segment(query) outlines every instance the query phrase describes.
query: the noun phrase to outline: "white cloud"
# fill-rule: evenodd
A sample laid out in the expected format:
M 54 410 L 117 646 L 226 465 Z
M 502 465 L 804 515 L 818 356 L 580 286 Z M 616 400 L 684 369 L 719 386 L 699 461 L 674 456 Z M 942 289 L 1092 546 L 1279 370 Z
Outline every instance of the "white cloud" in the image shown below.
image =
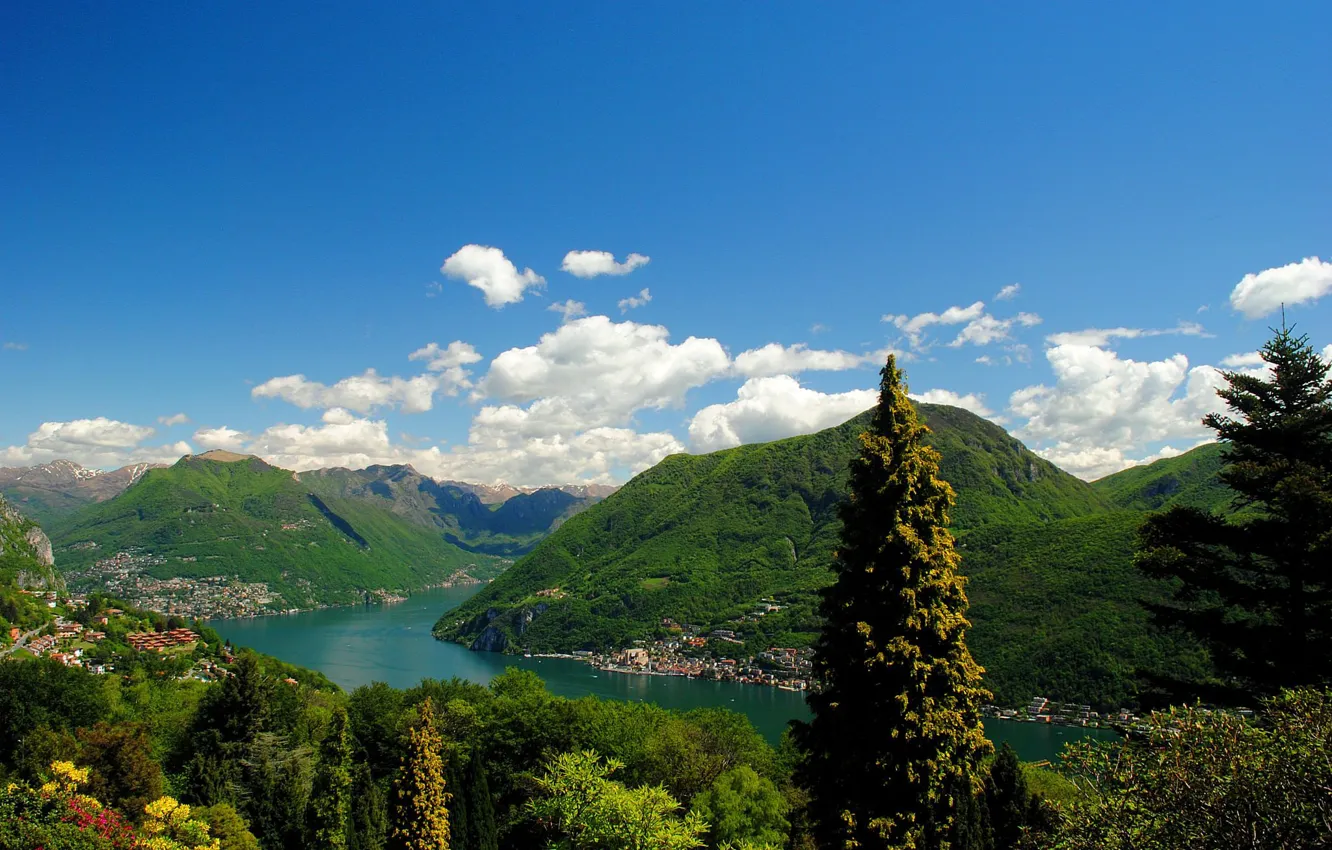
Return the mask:
M 1055 464 L 1080 477 L 1093 479 L 1138 462 L 1129 455 L 1142 453 L 1147 445 L 1165 440 L 1202 439 L 1212 433 L 1200 423 L 1204 414 L 1224 408 L 1214 391 L 1224 383 L 1219 371 L 1207 365 L 1191 367 L 1182 353 L 1160 361 L 1143 362 L 1120 358 L 1117 353 L 1092 346 L 1063 343 L 1046 351 L 1055 376 L 1054 386 L 1034 385 L 1015 391 L 1010 398 L 1010 411 L 1026 421 L 1014 433 Z
M 713 451 L 746 443 L 767 441 L 814 432 L 839 424 L 877 404 L 877 392 L 873 390 L 857 390 L 834 394 L 826 394 L 800 386 L 796 379 L 787 375 L 748 379 L 740 388 L 735 401 L 707 406 L 697 412 L 690 423 L 689 433 L 692 449 L 699 451 Z
M 660 409 L 682 405 L 686 392 L 730 371 L 730 359 L 716 339 L 690 337 L 676 345 L 668 343 L 669 332 L 662 326 L 640 324 L 630 321 L 617 323 L 602 315 L 574 320 L 543 336 L 536 345 L 504 351 L 493 360 L 474 397 L 521 403 L 547 398 L 560 398 L 584 428 L 625 424 L 634 411 L 646 408 Z
M 1014 283 L 1003 287 L 995 296 L 995 300 L 1010 300 L 1014 298 L 1019 294 L 1021 287 L 1020 283 Z
M 560 269 L 579 278 L 590 278 L 602 275 L 625 275 L 650 262 L 650 257 L 636 253 L 629 254 L 623 263 L 617 263 L 612 253 L 604 251 L 569 251 L 564 258 Z
M 1231 293 L 1230 302 L 1233 309 L 1250 319 L 1259 318 L 1274 312 L 1284 304 L 1288 306 L 1317 300 L 1332 291 L 1332 262 L 1323 262 L 1317 256 L 1306 258 L 1300 262 L 1245 275 Z
M 446 378 L 438 375 L 422 375 L 407 379 L 395 376 L 385 377 L 378 375 L 374 369 L 368 369 L 364 374 L 345 378 L 330 386 L 310 380 L 301 374 L 273 378 L 253 388 L 251 392 L 253 398 L 279 398 L 303 409 L 342 407 L 362 413 L 368 413 L 379 407 L 397 407 L 404 413 L 418 413 L 430 410 L 433 405 L 433 396 L 438 391 L 456 394 L 459 386 L 447 384 Z
M 182 412 L 173 415 L 158 417 L 158 422 L 166 427 L 170 427 L 190 423 L 190 418 Z
M 998 319 L 987 313 L 981 315 L 969 322 L 949 345 L 951 347 L 959 347 L 966 344 L 982 346 L 1011 339 L 1011 330 L 1014 326 L 1029 327 L 1035 326 L 1042 321 L 1040 316 L 1032 313 L 1020 312 L 1016 316 L 1003 319 Z
M 561 302 L 557 302 L 548 306 L 547 310 L 560 313 L 562 316 L 562 322 L 567 322 L 573 319 L 587 314 L 586 305 L 582 302 L 571 299 Z
M 990 355 L 983 355 L 976 357 L 974 362 L 986 365 L 994 365 L 995 361 Z
M 443 285 L 436 281 L 425 283 L 426 294 L 425 292 L 427 298 L 434 298 L 441 294 L 443 290 Z
M 948 405 L 961 408 L 986 418 L 993 418 L 993 412 L 985 404 L 983 394 L 970 393 L 961 394 L 945 389 L 932 389 L 921 393 L 910 393 L 910 397 L 920 402 L 933 404 Z
M 839 371 L 858 368 L 873 362 L 882 362 L 887 356 L 880 357 L 878 352 L 860 355 L 840 350 L 831 351 L 810 349 L 804 344 L 797 344 L 787 347 L 777 343 L 770 343 L 759 348 L 745 351 L 736 356 L 734 367 L 736 372 L 747 377 L 764 377 L 795 374 L 805 371 Z
M 408 359 L 412 361 L 427 360 L 427 369 L 436 374 L 434 391 L 456 396 L 460 389 L 471 388 L 470 371 L 463 367 L 482 361 L 482 355 L 470 344 L 456 339 L 443 349 L 436 343 L 432 342 L 410 354 Z
M 448 277 L 464 281 L 469 285 L 482 291 L 487 305 L 496 308 L 522 301 L 526 290 L 544 285 L 546 279 L 529 268 L 519 272 L 516 266 L 498 248 L 473 244 L 464 246 L 445 260 L 440 272 Z
M 155 429 L 101 417 L 61 422 L 44 422 L 29 435 L 24 445 L 0 449 L 0 464 L 25 465 L 39 464 L 58 459 L 67 459 L 91 468 L 111 468 L 137 462 L 171 462 L 190 452 L 190 445 L 182 441 L 161 446 L 141 446 L 141 442 L 155 434 Z
M 966 323 L 982 315 L 985 306 L 984 302 L 978 301 L 967 307 L 952 306 L 940 313 L 926 312 L 912 316 L 887 314 L 882 317 L 882 321 L 891 323 L 906 334 L 913 344 L 918 343 L 925 329 L 934 325 L 950 325 Z
M 1266 364 L 1259 352 L 1247 352 L 1249 353 L 1234 354 L 1227 356 L 1220 361 L 1220 365 L 1229 369 L 1244 369 L 1264 367 Z
M 1332 344 L 1328 344 L 1323 349 L 1321 355 L 1324 361 L 1332 363 Z
M 26 351 L 29 347 L 26 342 L 8 341 L 3 344 L 3 350 L 18 351 Z
M 618 301 L 617 305 L 622 313 L 645 305 L 652 300 L 649 289 L 644 287 L 637 296 L 627 297 Z
M 1168 335 L 1177 335 L 1207 337 L 1212 335 L 1207 333 L 1202 325 L 1194 322 L 1180 322 L 1176 327 L 1163 329 L 1149 329 L 1120 327 L 1107 329 L 1090 328 L 1078 331 L 1051 334 L 1046 339 L 1048 343 L 1055 346 L 1066 345 L 1074 345 L 1104 347 L 1113 339 L 1130 339 Z
M 193 436 L 196 443 L 206 450 L 218 449 L 236 452 L 242 452 L 251 438 L 249 434 L 224 426 L 214 428 L 201 428 L 196 431 Z
M 810 333 L 815 335 L 829 331 L 830 327 L 822 323 L 814 323 L 810 329 Z

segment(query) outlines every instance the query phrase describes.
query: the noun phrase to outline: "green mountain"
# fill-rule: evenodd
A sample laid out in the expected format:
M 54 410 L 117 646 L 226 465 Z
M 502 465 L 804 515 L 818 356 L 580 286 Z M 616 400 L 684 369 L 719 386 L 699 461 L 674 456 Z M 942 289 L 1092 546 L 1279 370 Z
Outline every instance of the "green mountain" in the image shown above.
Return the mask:
M 63 589 L 63 583 L 54 566 L 51 544 L 41 529 L 4 499 L 0 497 L 0 653 L 11 643 L 9 633 L 12 626 L 25 631 L 44 624 L 51 619 L 48 611 L 30 596 L 20 591 L 26 589 Z
M 416 472 L 410 465 L 372 466 L 362 470 L 326 469 L 299 474 L 301 482 L 323 497 L 360 500 L 424 528 L 436 529 L 449 542 L 465 551 L 509 557 L 525 554 L 567 519 L 601 499 L 595 495 L 577 495 L 558 488 L 546 488 L 530 492 L 519 492 L 499 502 L 484 503 L 474 487 L 448 482 L 441 483 Z
M 415 524 L 364 500 L 318 493 L 291 472 L 273 467 L 257 458 L 221 452 L 186 457 L 169 468 L 149 470 L 135 484 L 110 501 L 85 507 L 55 523 L 51 532 L 65 570 L 86 573 L 98 562 L 123 551 L 138 557 L 139 568 L 157 578 L 234 576 L 245 582 L 262 582 L 281 596 L 277 608 L 356 600 L 365 590 L 406 591 L 445 581 L 460 571 L 485 579 L 497 572 L 500 565 L 493 556 L 465 552 L 445 541 L 436 530 Z
M 1148 465 L 1133 467 L 1098 480 L 1091 485 L 1102 497 L 1115 506 L 1135 510 L 1161 510 L 1177 505 L 1188 506 L 1210 511 L 1217 511 L 1229 507 L 1234 495 L 1218 478 L 1222 463 L 1222 446 L 1218 443 L 1208 443 L 1177 456 L 1161 460 Z
M 845 469 L 867 420 L 863 416 L 821 433 L 697 456 L 674 455 L 636 478 L 604 502 L 571 519 L 493 584 L 436 624 L 437 636 L 466 642 L 478 649 L 547 651 L 612 647 L 664 634 L 661 620 L 736 631 L 751 652 L 772 645 L 805 645 L 817 631 L 816 591 L 830 579 L 828 570 L 839 529 L 835 506 L 845 495 Z M 1137 576 L 1130 563 L 1140 512 L 1118 509 L 1097 490 L 1034 455 L 1000 427 L 959 408 L 923 404 L 918 407 L 933 431 L 931 442 L 942 454 L 942 473 L 959 494 L 952 519 L 973 604 L 972 645 L 999 700 L 1016 703 L 1039 693 L 1111 706 L 1131 699 L 1133 669 L 1175 657 L 1182 664 L 1202 663 L 1192 649 L 1149 633 L 1139 599 L 1161 595 L 1162 588 Z M 756 605 L 763 599 L 776 601 L 782 610 L 755 617 Z

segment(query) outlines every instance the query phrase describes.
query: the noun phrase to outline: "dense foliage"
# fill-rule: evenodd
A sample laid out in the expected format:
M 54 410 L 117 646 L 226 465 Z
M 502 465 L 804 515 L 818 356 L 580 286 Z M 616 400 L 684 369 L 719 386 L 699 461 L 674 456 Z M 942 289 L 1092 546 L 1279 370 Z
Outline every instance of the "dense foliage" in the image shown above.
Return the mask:
M 819 845 L 826 848 L 931 848 L 949 845 L 958 822 L 958 798 L 974 799 L 980 760 L 989 748 L 980 724 L 980 706 L 990 695 L 980 686 L 981 672 L 965 644 L 967 601 L 948 524 L 955 497 L 950 486 L 938 478 L 940 455 L 923 441 L 927 431 L 912 406 L 893 355 L 882 370 L 878 404 L 850 466 L 850 494 L 840 507 L 841 535 L 833 565 L 834 581 L 823 593 L 820 611 L 825 625 L 815 646 L 814 674 L 822 686 L 807 697 L 813 718 L 796 731 L 806 756 L 800 776 L 811 797 L 809 807 Z
M 1064 766 L 1083 793 L 1078 801 L 1062 807 L 1063 821 L 1055 846 L 1066 850 L 1173 850 L 1177 848 L 1278 850 L 1332 846 L 1332 694 L 1317 691 L 1285 692 L 1267 703 L 1257 723 L 1237 715 L 1182 707 L 1153 715 L 1140 735 L 1119 744 L 1079 743 L 1064 756 Z
M 1305 338 L 1284 327 L 1260 351 L 1269 371 L 1262 374 L 1224 372 L 1227 386 L 1218 391 L 1233 415 L 1210 414 L 1203 423 L 1215 430 L 1223 446 L 1221 480 L 1235 495 L 1235 512 L 1215 513 L 1180 505 L 1151 518 L 1143 529 L 1143 551 L 1139 563 L 1147 575 L 1177 582 L 1171 599 L 1151 606 L 1156 623 L 1198 637 L 1209 649 L 1227 688 L 1240 700 L 1251 694 L 1270 695 L 1282 688 L 1324 684 L 1332 680 L 1332 392 L 1331 367 Z
M 158 577 L 236 576 L 245 581 L 264 582 L 283 595 L 287 607 L 353 601 L 365 590 L 406 591 L 440 582 L 457 571 L 493 567 L 492 556 L 467 553 L 446 542 L 436 530 L 416 525 L 367 501 L 314 494 L 291 473 L 254 458 L 224 461 L 189 455 L 170 468 L 149 470 L 139 482 L 112 500 L 84 508 L 64 518 L 51 530 L 63 570 L 79 569 L 121 551 L 141 551 L 166 559 L 149 570 Z

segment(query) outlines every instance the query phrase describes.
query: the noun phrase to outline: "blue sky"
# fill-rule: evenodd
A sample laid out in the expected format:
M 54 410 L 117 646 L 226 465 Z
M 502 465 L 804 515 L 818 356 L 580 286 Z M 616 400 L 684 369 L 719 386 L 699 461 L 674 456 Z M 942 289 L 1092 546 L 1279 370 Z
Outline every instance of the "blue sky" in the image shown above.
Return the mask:
M 1261 345 L 1279 303 L 1320 348 L 1332 341 L 1332 171 L 1327 161 L 1332 83 L 1328 4 L 959 5 L 947 10 L 891 4 L 670 4 L 507 4 L 478 11 L 435 4 L 283 4 L 284 8 L 75 3 L 5 6 L 0 64 L 0 177 L 7 201 L 0 210 L 0 466 L 65 458 L 104 467 L 220 446 L 258 453 L 294 468 L 402 461 L 439 476 L 529 484 L 621 479 L 675 450 L 701 451 L 823 428 L 865 404 L 883 351 L 902 352 L 913 391 L 980 409 L 1072 472 L 1088 477 L 1197 443 L 1220 367 Z M 609 252 L 573 268 L 627 272 L 580 277 L 561 269 L 569 251 Z M 583 316 L 548 309 L 578 301 Z

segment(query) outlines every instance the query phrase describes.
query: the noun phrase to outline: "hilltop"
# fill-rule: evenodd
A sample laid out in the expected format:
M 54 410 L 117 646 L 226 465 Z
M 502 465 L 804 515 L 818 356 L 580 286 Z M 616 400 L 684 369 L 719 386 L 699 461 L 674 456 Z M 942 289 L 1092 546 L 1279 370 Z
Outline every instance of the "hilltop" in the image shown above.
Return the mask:
M 1160 460 L 1148 465 L 1132 467 L 1094 482 L 1092 486 L 1102 497 L 1115 506 L 1136 510 L 1159 510 L 1179 505 L 1213 511 L 1229 507 L 1234 494 L 1217 478 L 1222 465 L 1223 446 L 1218 443 L 1207 443 L 1177 456 Z
M 244 583 L 262 583 L 271 594 L 270 608 L 301 607 L 358 599 L 368 591 L 399 593 L 466 575 L 479 579 L 491 576 L 499 568 L 493 556 L 465 552 L 444 540 L 441 535 L 367 502 L 315 492 L 291 472 L 273 466 L 256 457 L 214 452 L 184 457 L 171 467 L 148 470 L 137 483 L 111 500 L 82 508 L 52 525 L 52 537 L 66 571 L 95 586 L 109 574 L 127 569 L 157 579 L 226 579 Z M 129 556 L 119 564 L 106 563 L 121 551 Z

